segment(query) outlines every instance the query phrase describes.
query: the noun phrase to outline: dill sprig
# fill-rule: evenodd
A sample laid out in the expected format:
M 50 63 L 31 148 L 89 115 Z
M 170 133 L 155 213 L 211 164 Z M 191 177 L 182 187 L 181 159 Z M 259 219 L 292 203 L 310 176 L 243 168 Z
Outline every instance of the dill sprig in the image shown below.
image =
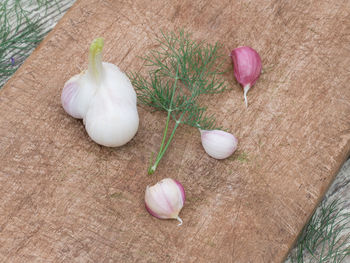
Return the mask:
M 221 92 L 225 89 L 225 82 L 217 77 L 224 73 L 223 64 L 223 60 L 219 60 L 225 56 L 221 51 L 222 47 L 218 44 L 211 45 L 203 42 L 198 42 L 191 40 L 189 34 L 182 30 L 177 34 L 173 32 L 166 34 L 161 31 L 161 37 L 156 39 L 159 48 L 155 50 L 151 50 L 148 56 L 143 57 L 146 66 L 150 69 L 146 78 L 137 73 L 133 73 L 129 74 L 133 85 L 137 93 L 139 102 L 160 111 L 167 111 L 167 117 L 162 142 L 154 163 L 148 169 L 148 174 L 153 174 L 166 151 L 179 125 L 184 124 L 201 129 L 219 129 L 215 121 L 215 117 L 206 113 L 206 107 L 199 105 L 199 97 L 204 94 L 213 94 Z M 167 138 L 170 119 L 175 121 L 174 127 L 168 138 Z
M 3 0 L 0 4 L 0 89 L 6 81 L 19 67 L 31 52 L 41 41 L 51 28 L 49 27 L 57 17 L 52 18 L 52 16 L 62 11 L 61 8 L 68 2 L 67 9 L 75 0 L 68 1 L 49 0 L 29 0 L 25 1 L 21 0 Z
M 295 262 L 299 263 L 310 262 L 324 263 L 327 262 L 343 262 L 346 257 L 350 255 L 350 235 L 345 233 L 350 228 L 350 214 L 343 211 L 341 204 L 337 199 L 328 204 L 323 203 L 312 217 L 299 238 L 296 247 L 292 252 L 289 259 L 292 263 Z

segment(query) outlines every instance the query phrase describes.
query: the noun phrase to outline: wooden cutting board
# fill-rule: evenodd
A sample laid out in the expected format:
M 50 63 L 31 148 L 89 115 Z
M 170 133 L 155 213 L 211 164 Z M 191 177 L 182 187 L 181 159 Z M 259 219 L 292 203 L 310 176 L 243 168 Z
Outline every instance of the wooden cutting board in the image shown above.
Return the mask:
M 0 92 L 0 260 L 6 262 L 282 262 L 350 151 L 350 48 L 350 2 L 346 0 L 255 1 L 197 0 L 175 1 L 114 1 L 82 0 L 77 2 Z M 123 71 L 137 71 L 142 69 L 142 61 L 139 57 L 155 46 L 154 37 L 160 35 L 160 30 L 169 31 L 181 28 L 192 32 L 195 39 L 222 43 L 227 52 L 240 45 L 250 45 L 262 55 L 263 75 L 248 95 L 250 106 L 245 108 L 242 91 L 229 72 L 226 77 L 231 89 L 224 93 L 210 97 L 209 111 L 216 113 L 218 122 L 239 138 L 239 148 L 233 157 L 223 161 L 217 161 L 207 156 L 202 148 L 198 131 L 187 126 L 179 129 L 171 146 L 154 176 L 147 176 L 146 171 L 151 152 L 158 150 L 166 115 L 139 107 L 140 127 L 137 136 L 124 147 L 112 149 L 99 146 L 89 139 L 81 122 L 68 116 L 60 106 L 60 94 L 66 79 L 86 68 L 88 47 L 93 38 L 100 36 L 105 38 L 104 60 L 117 64 Z M 176 221 L 159 220 L 149 215 L 144 208 L 143 198 L 146 185 L 154 183 L 165 177 L 171 177 L 183 183 L 188 197 L 187 202 L 181 213 L 184 224 L 179 228 Z M 227 56 L 227 66 L 231 63 Z

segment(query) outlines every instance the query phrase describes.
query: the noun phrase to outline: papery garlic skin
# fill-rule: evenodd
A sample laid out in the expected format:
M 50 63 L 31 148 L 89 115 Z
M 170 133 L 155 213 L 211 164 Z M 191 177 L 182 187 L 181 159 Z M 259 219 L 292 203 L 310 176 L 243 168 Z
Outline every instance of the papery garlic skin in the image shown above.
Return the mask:
M 239 47 L 231 51 L 231 56 L 234 66 L 234 75 L 238 82 L 243 86 L 244 92 L 244 97 L 246 106 L 248 106 L 247 93 L 251 87 L 255 84 L 259 77 L 261 73 L 262 67 L 261 59 L 258 53 L 253 48 L 246 46 L 242 46 L 244 47 Z
M 220 130 L 200 130 L 201 135 L 201 139 L 203 147 L 208 155 L 216 159 L 223 159 L 227 158 L 233 154 L 237 148 L 238 145 L 238 141 L 235 136 L 230 133 Z
M 103 39 L 98 38 L 91 44 L 89 56 L 89 68 L 82 73 L 74 76 L 66 82 L 62 92 L 61 99 L 63 107 L 68 114 L 75 118 L 82 119 L 88 134 L 92 140 L 99 144 L 110 147 L 122 146 L 131 140 L 135 135 L 138 129 L 139 119 L 137 109 L 137 100 L 136 93 L 128 77 L 116 66 L 110 63 L 102 62 L 102 57 Z
M 94 95 L 97 89 L 96 85 L 90 82 L 86 71 L 81 73 L 74 76 L 66 82 L 62 91 L 61 98 L 61 102 L 64 109 L 69 115 L 75 118 L 79 119 L 83 119 L 86 113 L 91 99 Z
M 99 144 L 110 147 L 115 147 L 122 146 L 132 139 L 138 130 L 139 120 L 136 104 L 137 99 L 136 94 L 127 76 L 114 65 L 109 63 L 103 63 L 103 67 L 106 73 L 112 76 L 102 82 L 103 88 L 98 89 L 95 93 L 94 98 L 90 103 L 84 119 L 84 121 L 87 132 L 91 138 L 93 140 Z M 111 82 L 114 79 L 118 79 L 119 83 Z
M 170 178 L 166 178 L 152 186 L 147 186 L 145 193 L 145 205 L 148 212 L 152 215 L 158 218 L 163 219 L 177 219 L 182 225 L 182 221 L 179 216 L 179 212 L 180 212 L 185 202 L 185 192 L 183 186 L 177 181 Z

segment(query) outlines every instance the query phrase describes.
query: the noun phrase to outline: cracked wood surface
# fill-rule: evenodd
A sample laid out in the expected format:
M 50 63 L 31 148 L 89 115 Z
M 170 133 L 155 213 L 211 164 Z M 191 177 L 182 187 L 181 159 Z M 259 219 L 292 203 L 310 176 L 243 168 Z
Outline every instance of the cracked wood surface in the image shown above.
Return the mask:
M 16 262 L 281 262 L 327 189 L 350 150 L 350 91 L 349 86 L 350 51 L 347 45 L 350 40 L 350 1 L 264 1 L 213 1 L 206 0 L 184 1 L 113 1 L 79 0 L 0 92 L 0 261 Z M 238 137 L 240 144 L 237 152 L 233 157 L 223 161 L 217 161 L 207 156 L 201 146 L 198 130 L 186 127 L 179 129 L 171 146 L 154 176 L 145 175 L 152 150 L 157 152 L 165 120 L 164 114 L 151 112 L 139 106 L 140 126 L 137 136 L 124 147 L 113 149 L 98 146 L 89 139 L 81 122 L 66 115 L 60 104 L 60 95 L 64 82 L 71 76 L 87 66 L 88 47 L 93 38 L 100 36 L 105 38 L 104 60 L 117 64 L 124 71 L 141 70 L 142 62 L 139 56 L 156 46 L 154 35 L 180 28 L 192 32 L 195 39 L 222 42 L 228 54 L 231 49 L 240 45 L 251 45 L 261 54 L 264 73 L 249 94 L 249 109 L 245 108 L 241 89 L 234 80 L 231 72 L 225 75 L 232 90 L 210 97 L 209 110 L 216 113 L 219 122 Z M 143 205 L 144 188 L 165 177 L 171 177 L 183 182 L 188 198 L 181 215 L 185 223 L 180 228 L 175 221 L 160 221 L 148 215 Z

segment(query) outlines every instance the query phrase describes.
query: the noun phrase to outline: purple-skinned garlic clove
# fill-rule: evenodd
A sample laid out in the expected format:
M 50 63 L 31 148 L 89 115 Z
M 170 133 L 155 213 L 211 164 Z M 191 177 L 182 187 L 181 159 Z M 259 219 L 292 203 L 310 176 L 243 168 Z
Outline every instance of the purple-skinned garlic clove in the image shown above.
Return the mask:
M 234 135 L 230 133 L 220 130 L 200 130 L 202 144 L 204 149 L 208 155 L 216 159 L 223 159 L 227 158 L 233 154 L 237 148 L 238 141 Z
M 69 115 L 75 118 L 79 119 L 83 119 L 86 113 L 89 104 L 92 97 L 95 92 L 95 88 L 91 85 L 86 84 L 82 73 L 74 76 L 66 82 L 62 91 L 61 98 L 61 102 L 64 109 Z
M 234 75 L 237 81 L 243 86 L 244 94 L 244 98 L 246 106 L 248 106 L 247 93 L 251 87 L 255 84 L 259 77 L 261 73 L 262 67 L 261 59 L 258 53 L 253 48 L 246 46 L 242 46 L 244 47 L 239 47 L 231 51 L 231 56 L 234 66 Z
M 145 206 L 148 212 L 152 215 L 160 219 L 176 219 L 180 222 L 179 225 L 183 224 L 182 223 L 182 219 L 178 216 L 185 202 L 185 192 L 183 186 L 177 181 L 173 179 L 169 178 L 165 178 L 152 186 L 147 186 L 145 193 Z

